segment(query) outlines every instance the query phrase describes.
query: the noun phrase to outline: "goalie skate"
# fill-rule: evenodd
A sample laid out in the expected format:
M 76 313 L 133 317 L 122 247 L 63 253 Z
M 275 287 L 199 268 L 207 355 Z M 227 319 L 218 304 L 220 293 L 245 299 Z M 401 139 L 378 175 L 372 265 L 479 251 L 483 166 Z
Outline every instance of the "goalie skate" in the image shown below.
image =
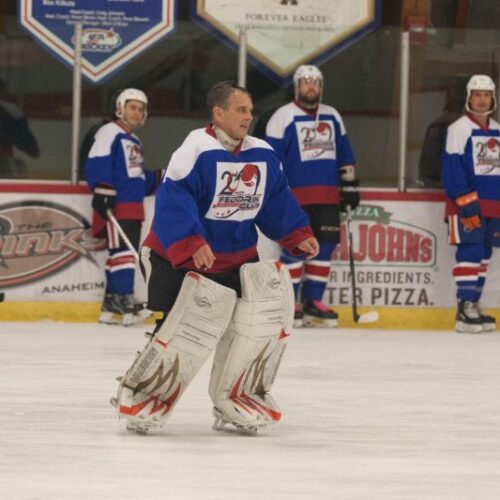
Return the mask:
M 258 430 L 258 426 L 254 425 L 244 425 L 240 423 L 234 421 L 230 419 L 225 415 L 217 408 L 213 407 L 213 413 L 215 420 L 212 428 L 217 431 L 238 433 L 242 434 L 251 435 L 256 435 Z

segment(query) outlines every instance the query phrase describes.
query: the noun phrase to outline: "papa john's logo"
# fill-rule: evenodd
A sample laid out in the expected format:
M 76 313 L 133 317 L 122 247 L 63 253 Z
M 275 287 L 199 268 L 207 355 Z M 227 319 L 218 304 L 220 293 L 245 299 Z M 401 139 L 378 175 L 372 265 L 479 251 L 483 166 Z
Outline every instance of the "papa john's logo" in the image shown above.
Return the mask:
M 84 217 L 66 206 L 42 201 L 26 201 L 0 205 L 0 287 L 15 286 L 38 280 L 69 266 L 81 257 L 94 261 L 90 252 L 105 248 L 105 241 L 92 237 L 90 225 Z
M 262 200 L 265 190 L 267 168 L 267 164 L 263 162 L 251 163 L 239 163 L 217 162 L 217 181 L 214 196 L 206 215 L 207 219 L 220 220 L 227 220 L 240 221 L 254 218 L 260 209 Z
M 437 236 L 427 229 L 404 222 L 392 219 L 392 213 L 388 212 L 381 206 L 361 204 L 353 213 L 353 220 L 357 223 L 353 224 L 353 256 L 355 261 L 361 265 L 401 266 L 406 267 L 435 267 L 437 256 Z M 349 259 L 349 253 L 347 243 L 348 239 L 346 225 L 342 223 L 341 232 L 341 242 L 336 248 L 332 256 L 332 260 L 348 263 Z

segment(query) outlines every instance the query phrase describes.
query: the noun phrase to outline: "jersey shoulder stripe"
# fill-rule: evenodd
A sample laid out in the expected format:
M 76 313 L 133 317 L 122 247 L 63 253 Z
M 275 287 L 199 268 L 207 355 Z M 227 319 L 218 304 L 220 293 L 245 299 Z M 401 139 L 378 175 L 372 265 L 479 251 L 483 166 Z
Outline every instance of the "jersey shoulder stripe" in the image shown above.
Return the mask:
M 124 130 L 118 125 L 114 122 L 110 122 L 100 127 L 95 135 L 95 139 L 93 144 L 89 152 L 89 158 L 107 156 L 111 153 L 111 149 L 114 142 L 116 138 L 119 134 L 124 133 Z
M 206 132 L 206 128 L 200 128 L 190 132 L 180 147 L 173 153 L 167 168 L 164 180 L 169 179 L 176 181 L 183 179 L 189 175 L 201 154 L 208 151 L 220 150 L 224 149 L 217 139 Z
M 295 116 L 296 110 L 304 115 L 306 114 L 292 102 L 291 102 L 277 109 L 274 114 L 270 118 L 266 128 L 266 136 L 278 139 L 282 139 L 288 126 L 293 122 Z
M 273 149 L 266 141 L 253 136 L 246 136 L 242 144 L 241 151 L 244 151 L 249 150 L 255 148 L 260 148 L 264 149 L 273 150 Z
M 476 124 L 465 115 L 464 115 L 449 126 L 447 131 L 446 146 L 446 154 L 457 154 L 462 155 L 464 154 L 466 145 L 468 140 L 472 134 L 474 129 L 479 129 L 479 126 Z

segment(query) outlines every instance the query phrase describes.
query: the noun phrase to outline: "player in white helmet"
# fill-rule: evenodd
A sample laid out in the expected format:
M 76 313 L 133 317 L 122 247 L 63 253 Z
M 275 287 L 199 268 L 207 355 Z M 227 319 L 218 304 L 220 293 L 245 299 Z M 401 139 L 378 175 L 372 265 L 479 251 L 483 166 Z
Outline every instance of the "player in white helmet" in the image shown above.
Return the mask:
M 340 239 L 340 211 L 346 211 L 349 205 L 353 211 L 359 203 L 358 182 L 355 178 L 354 169 L 355 159 L 341 116 L 335 108 L 322 103 L 324 80 L 322 72 L 315 65 L 300 65 L 293 75 L 294 101 L 277 109 L 267 123 L 266 138 L 278 154 L 293 194 L 307 214 L 315 235 L 320 243 L 320 254 L 312 261 L 305 261 L 284 251 L 281 258 L 291 273 L 296 298 L 295 325 L 300 326 L 304 323 L 308 326 L 337 326 L 337 313 L 325 305 L 322 300 L 330 273 L 331 255 Z
M 458 308 L 456 318 L 456 331 L 475 333 L 495 330 L 496 326 L 495 318 L 484 313 L 479 304 L 493 247 L 500 247 L 500 125 L 491 116 L 496 107 L 495 85 L 491 77 L 484 75 L 473 75 L 467 84 L 466 113 L 448 128 L 446 144 L 442 157 L 442 180 L 447 197 L 446 212 L 449 228 L 449 243 L 456 245 L 456 263 L 453 272 L 457 287 Z
M 117 119 L 100 127 L 97 132 L 85 163 L 85 177 L 93 193 L 92 205 L 94 209 L 93 224 L 94 236 L 107 238 L 109 257 L 106 263 L 106 288 L 101 312 L 100 321 L 104 323 L 114 323 L 120 320 L 125 326 L 143 318 L 147 313 L 134 299 L 134 279 L 136 264 L 134 253 L 119 235 L 117 228 L 107 217 L 110 209 L 133 246 L 138 250 L 141 227 L 144 216 L 143 200 L 145 195 L 153 193 L 158 183 L 158 174 L 144 169 L 142 144 L 133 131 L 142 126 L 146 120 L 148 99 L 143 91 L 133 88 L 127 88 L 118 95 L 115 104 L 115 114 Z

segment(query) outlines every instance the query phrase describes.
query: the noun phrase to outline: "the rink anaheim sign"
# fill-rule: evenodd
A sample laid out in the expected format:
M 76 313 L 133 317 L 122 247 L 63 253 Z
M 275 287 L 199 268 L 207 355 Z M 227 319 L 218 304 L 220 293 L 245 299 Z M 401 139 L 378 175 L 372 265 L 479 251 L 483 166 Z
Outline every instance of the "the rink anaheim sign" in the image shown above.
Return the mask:
M 238 44 L 240 27 L 246 27 L 249 60 L 264 73 L 281 85 L 288 83 L 295 68 L 300 64 L 309 63 L 319 64 L 333 56 L 376 28 L 380 23 L 381 0 L 254 0 L 246 2 L 239 0 L 191 0 L 191 15 L 194 20 L 223 41 L 236 48 Z
M 430 268 L 436 266 L 437 254 L 437 236 L 428 230 L 402 221 L 393 220 L 390 213 L 381 206 L 362 204 L 355 211 L 353 215 L 356 229 L 356 234 L 353 249 L 354 260 L 359 265 L 403 266 L 407 268 L 423 267 Z M 337 246 L 333 256 L 334 261 L 348 262 L 348 250 L 345 224 L 342 226 L 341 244 Z
M 0 288 L 20 285 L 35 281 L 48 276 L 69 266 L 82 257 L 93 261 L 91 252 L 103 248 L 104 242 L 92 237 L 90 226 L 86 219 L 68 207 L 54 203 L 39 201 L 25 201 L 0 205 Z
M 82 22 L 82 74 L 94 82 L 102 81 L 171 32 L 174 28 L 175 0 L 19 0 L 19 22 L 41 44 L 66 65 L 72 67 L 74 63 L 74 27 L 77 22 Z

